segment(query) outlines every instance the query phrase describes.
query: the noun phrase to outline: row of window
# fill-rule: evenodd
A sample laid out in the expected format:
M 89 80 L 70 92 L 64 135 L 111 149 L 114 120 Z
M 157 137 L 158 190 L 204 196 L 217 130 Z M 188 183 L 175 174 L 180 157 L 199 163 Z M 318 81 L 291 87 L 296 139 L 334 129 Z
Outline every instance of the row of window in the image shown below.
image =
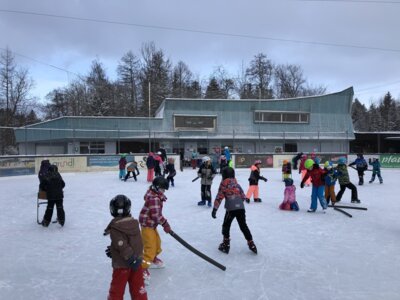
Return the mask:
M 309 123 L 309 113 L 303 112 L 286 112 L 264 111 L 254 111 L 254 122 L 257 123 Z M 216 116 L 202 116 L 174 115 L 174 126 L 175 130 L 184 129 L 192 129 L 197 130 L 201 129 L 206 130 L 216 130 L 217 118 Z

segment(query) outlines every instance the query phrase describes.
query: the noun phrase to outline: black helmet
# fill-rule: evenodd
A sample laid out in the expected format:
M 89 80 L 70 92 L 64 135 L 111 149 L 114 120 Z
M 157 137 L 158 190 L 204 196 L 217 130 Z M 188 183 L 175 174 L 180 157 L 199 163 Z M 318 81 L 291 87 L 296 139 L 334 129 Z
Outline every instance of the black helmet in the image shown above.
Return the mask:
M 286 178 L 285 180 L 284 178 L 285 186 L 289 186 L 293 185 L 293 179 L 289 178 Z
M 155 190 L 158 191 L 159 189 L 160 188 L 166 190 L 170 189 L 169 188 L 169 184 L 168 180 L 161 176 L 157 177 L 153 180 L 152 184 Z
M 110 202 L 110 212 L 113 217 L 117 217 L 120 216 L 125 217 L 129 215 L 130 214 L 131 202 L 129 198 L 124 195 L 116 195 Z
M 222 176 L 223 180 L 227 179 L 228 178 L 235 178 L 235 172 L 233 168 L 229 167 L 224 167 L 226 168 L 223 168 L 222 172 Z

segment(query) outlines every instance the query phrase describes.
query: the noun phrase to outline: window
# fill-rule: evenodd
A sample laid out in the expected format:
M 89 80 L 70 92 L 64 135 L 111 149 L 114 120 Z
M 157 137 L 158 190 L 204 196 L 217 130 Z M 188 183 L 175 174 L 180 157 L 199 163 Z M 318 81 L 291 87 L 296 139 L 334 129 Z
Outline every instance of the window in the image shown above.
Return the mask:
M 284 112 L 264 111 L 255 111 L 254 116 L 254 122 L 257 123 L 309 123 L 309 113 L 297 112 Z
M 175 130 L 180 129 L 202 130 L 215 130 L 216 126 L 216 121 L 217 117 L 215 116 L 194 116 L 174 115 L 174 126 Z
M 80 154 L 104 154 L 105 152 L 105 143 L 103 142 L 81 142 L 80 145 Z

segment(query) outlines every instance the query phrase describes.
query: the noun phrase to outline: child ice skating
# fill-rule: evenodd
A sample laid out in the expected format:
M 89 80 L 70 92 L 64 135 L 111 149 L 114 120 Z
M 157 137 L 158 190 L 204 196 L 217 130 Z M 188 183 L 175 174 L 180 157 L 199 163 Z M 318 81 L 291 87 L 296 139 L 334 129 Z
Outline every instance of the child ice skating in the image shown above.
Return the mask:
M 369 182 L 369 183 L 373 183 L 375 179 L 376 175 L 378 178 L 381 185 L 383 182 L 383 180 L 381 176 L 381 170 L 380 172 L 381 165 L 378 158 L 371 158 L 373 159 L 369 159 L 369 163 L 372 167 L 372 176 L 370 181 Z
M 282 166 L 282 175 L 283 181 L 288 178 L 291 178 L 292 174 L 292 169 L 291 164 L 288 160 L 284 160 Z
M 305 166 L 305 162 L 308 158 L 306 154 L 303 154 L 300 161 L 299 168 L 299 174 L 301 174 L 301 179 L 303 180 L 307 172 L 307 170 Z M 311 178 L 308 178 L 305 183 L 306 186 L 310 186 L 311 182 Z
M 137 165 L 138 165 L 136 161 L 132 161 L 127 167 L 127 173 L 124 179 L 124 181 L 127 181 L 128 178 L 130 178 L 130 174 L 132 173 L 132 177 L 133 177 L 135 181 L 137 181 L 137 177 L 140 173 L 138 168 Z
M 206 156 L 205 155 L 202 159 L 202 163 L 198 171 L 198 175 L 201 179 L 201 201 L 197 203 L 199 204 L 197 205 L 202 206 L 206 204 L 206 200 L 208 206 L 211 207 L 211 202 L 212 198 L 211 193 L 211 188 L 212 182 L 216 174 L 216 170 L 212 166 L 210 157 Z
M 336 201 L 335 189 L 335 185 L 337 180 L 337 175 L 338 175 L 337 171 L 333 168 L 332 162 L 328 161 L 326 161 L 324 165 L 325 175 L 324 174 L 325 190 L 325 198 L 328 205 L 331 200 L 333 205 Z
M 110 201 L 110 214 L 114 217 L 105 230 L 104 234 L 107 235 L 109 234 L 111 239 L 111 245 L 106 248 L 106 253 L 112 260 L 113 273 L 108 298 L 110 300 L 119 300 L 123 299 L 127 282 L 129 286 L 129 291 L 132 299 L 148 300 L 144 282 L 142 265 L 143 245 L 138 220 L 134 219 L 130 214 L 131 202 L 129 198 L 124 195 L 118 195 Z
M 40 184 L 40 190 L 45 191 L 47 195 L 47 199 L 48 201 L 46 210 L 43 219 L 41 223 L 43 227 L 48 227 L 51 221 L 53 214 L 54 206 L 56 206 L 57 214 L 57 220 L 60 225 L 64 227 L 65 219 L 65 214 L 63 206 L 63 197 L 64 199 L 63 188 L 65 187 L 65 183 L 63 179 L 60 174 L 56 165 L 50 165 L 48 168 L 47 174 L 42 178 L 42 182 Z
M 236 219 L 243 234 L 250 250 L 257 254 L 257 249 L 255 245 L 250 231 L 246 223 L 245 209 L 244 204 L 245 196 L 241 186 L 236 182 L 234 169 L 230 167 L 225 167 L 222 172 L 222 178 L 217 195 L 214 202 L 214 206 L 211 217 L 216 218 L 217 211 L 223 199 L 225 198 L 225 207 L 226 211 L 222 228 L 223 240 L 218 249 L 223 252 L 228 254 L 230 249 L 230 228 L 233 220 Z
M 282 210 L 290 210 L 297 211 L 299 210 L 299 206 L 296 200 L 296 193 L 295 195 L 296 188 L 293 184 L 293 179 L 287 177 L 284 181 L 285 185 L 284 196 L 283 202 L 278 207 Z
M 149 152 L 149 154 L 146 160 L 147 174 L 147 182 L 152 182 L 154 178 L 154 170 L 156 163 L 153 152 Z
M 165 173 L 166 175 L 167 173 L 167 178 L 166 178 L 169 183 L 170 183 L 173 188 L 174 186 L 174 178 L 176 174 L 175 166 L 174 161 L 175 163 L 174 158 L 170 157 L 169 159 L 168 157 L 168 162 L 166 166 Z
M 351 202 L 354 203 L 359 203 L 361 202 L 358 198 L 357 188 L 354 184 L 350 182 L 349 175 L 346 164 L 346 157 L 342 157 L 338 159 L 338 164 L 336 168 L 338 176 L 339 186 L 340 184 L 340 189 L 337 195 L 336 196 L 336 202 L 340 202 L 344 192 L 348 187 L 351 191 Z
M 305 176 L 301 182 L 301 188 L 304 188 L 305 183 L 310 176 L 311 180 L 312 186 L 311 203 L 310 207 L 307 212 L 315 212 L 317 208 L 317 199 L 318 199 L 323 210 L 325 212 L 327 208 L 327 204 L 324 198 L 324 183 L 322 179 L 324 172 L 319 165 L 319 158 L 315 158 L 315 161 L 311 159 L 307 159 L 304 164 L 304 167 L 308 170 Z
M 127 154 L 121 154 L 121 157 L 119 161 L 119 178 L 120 180 L 124 180 L 126 175 L 126 169 L 125 169 L 127 164 L 126 155 Z
M 355 161 L 349 164 L 349 166 L 351 166 L 355 165 L 356 166 L 357 174 L 358 172 L 359 181 L 358 185 L 363 185 L 364 183 L 364 171 L 367 170 L 368 166 L 366 161 L 361 153 L 357 154 L 357 157 Z
M 156 177 L 144 196 L 145 202 L 139 216 L 139 220 L 142 230 L 142 238 L 144 249 L 142 266 L 144 269 L 143 275 L 146 285 L 148 285 L 150 281 L 150 273 L 148 268 L 163 268 L 164 264 L 162 260 L 157 257 L 161 252 L 161 240 L 157 228 L 159 224 L 163 226 L 164 231 L 168 233 L 172 230 L 166 218 L 163 216 L 162 211 L 164 203 L 167 199 L 164 193 L 169 187 L 168 181 L 163 177 Z
M 256 160 L 250 169 L 251 171 L 249 179 L 249 186 L 248 190 L 246 194 L 246 202 L 249 203 L 252 196 L 254 197 L 254 202 L 262 202 L 261 198 L 259 198 L 259 191 L 258 182 L 260 179 L 266 182 L 268 182 L 266 178 L 260 175 L 260 172 L 261 160 Z

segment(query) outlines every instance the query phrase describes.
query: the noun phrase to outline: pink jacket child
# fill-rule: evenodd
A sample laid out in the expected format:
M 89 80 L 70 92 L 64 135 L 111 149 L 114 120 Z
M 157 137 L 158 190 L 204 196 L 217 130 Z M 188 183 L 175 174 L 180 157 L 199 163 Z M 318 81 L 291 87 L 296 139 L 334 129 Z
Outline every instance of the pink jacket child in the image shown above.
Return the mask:
M 293 180 L 290 178 L 288 178 L 284 180 L 285 184 L 284 198 L 283 202 L 278 207 L 282 210 L 292 210 L 297 211 L 299 210 L 299 206 L 296 200 L 296 197 L 295 192 L 296 188 L 293 184 Z

